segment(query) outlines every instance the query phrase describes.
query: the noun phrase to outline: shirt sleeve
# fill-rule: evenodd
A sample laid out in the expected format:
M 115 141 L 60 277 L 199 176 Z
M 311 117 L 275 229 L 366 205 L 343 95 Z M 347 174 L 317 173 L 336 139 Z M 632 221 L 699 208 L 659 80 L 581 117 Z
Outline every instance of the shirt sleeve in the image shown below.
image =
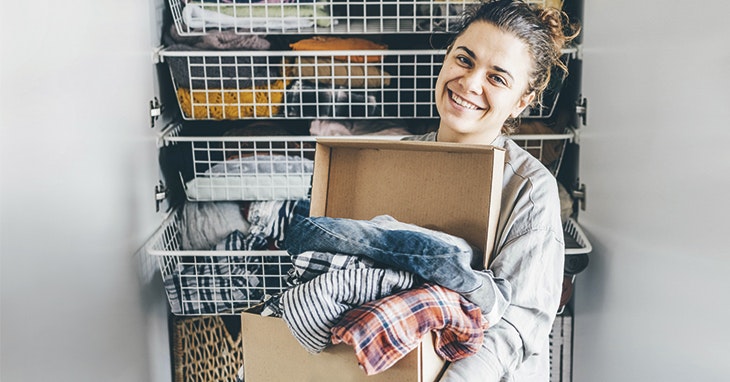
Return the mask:
M 496 276 L 507 279 L 513 287 L 511 301 L 500 321 L 486 331 L 484 347 L 493 352 L 493 357 L 486 357 L 485 361 L 492 364 L 491 369 L 499 370 L 500 375 L 510 374 L 530 357 L 535 356 L 545 347 L 558 308 L 562 287 L 564 255 L 564 246 L 562 236 L 558 237 L 554 231 L 541 229 L 528 232 L 506 244 L 495 259 L 491 267 Z

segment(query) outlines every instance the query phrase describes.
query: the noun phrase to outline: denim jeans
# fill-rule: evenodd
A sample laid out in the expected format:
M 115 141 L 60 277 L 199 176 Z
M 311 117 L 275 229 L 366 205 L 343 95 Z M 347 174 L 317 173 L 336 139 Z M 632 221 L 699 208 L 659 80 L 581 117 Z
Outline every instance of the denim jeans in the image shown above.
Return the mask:
M 309 217 L 291 225 L 286 235 L 285 247 L 289 253 L 294 255 L 307 251 L 339 253 L 363 256 L 385 265 L 414 273 L 424 279 L 461 293 L 473 292 L 482 286 L 483 281 L 470 266 L 474 252 L 471 246 L 463 239 L 440 232 L 401 222 L 387 215 L 382 215 L 369 220 L 359 220 L 323 217 Z

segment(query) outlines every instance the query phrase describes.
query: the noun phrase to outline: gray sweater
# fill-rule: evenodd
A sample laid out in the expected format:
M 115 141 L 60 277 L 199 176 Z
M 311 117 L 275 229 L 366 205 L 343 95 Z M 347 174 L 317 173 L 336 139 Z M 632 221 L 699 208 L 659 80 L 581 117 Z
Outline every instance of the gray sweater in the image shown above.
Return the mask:
M 557 183 L 553 175 L 534 157 L 506 136 L 500 135 L 491 145 L 505 149 L 505 161 L 501 207 L 498 224 L 494 255 L 490 268 L 494 278 L 506 279 L 512 288 L 508 306 L 501 319 L 486 331 L 484 344 L 477 355 L 452 363 L 442 377 L 441 382 L 466 381 L 549 381 L 549 335 L 559 304 L 562 288 L 564 260 L 564 243 Z M 436 141 L 436 132 L 423 135 L 408 137 L 405 140 Z

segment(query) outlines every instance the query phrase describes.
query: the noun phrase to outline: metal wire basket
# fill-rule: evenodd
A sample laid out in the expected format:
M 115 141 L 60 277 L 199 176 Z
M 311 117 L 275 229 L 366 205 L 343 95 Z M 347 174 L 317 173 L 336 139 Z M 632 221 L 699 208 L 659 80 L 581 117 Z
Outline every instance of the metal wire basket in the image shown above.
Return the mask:
M 433 90 L 446 51 L 440 50 L 259 51 L 183 51 L 164 49 L 158 53 L 170 70 L 182 118 L 188 120 L 234 120 L 260 118 L 275 119 L 319 118 L 333 119 L 352 118 L 433 118 L 438 116 Z M 538 106 L 526 110 L 522 117 L 546 118 L 552 116 L 562 85 L 561 77 L 544 92 Z M 573 50 L 565 50 L 564 59 L 569 60 Z
M 332 0 L 302 0 L 294 2 L 282 2 L 270 3 L 266 1 L 234 2 L 217 1 L 169 0 L 169 4 L 175 26 L 180 35 L 198 35 L 230 29 L 240 34 L 342 34 L 347 33 L 370 34 L 393 33 L 446 33 L 454 30 L 458 26 L 460 14 L 468 7 L 479 2 L 475 0 L 350 0 L 346 1 Z M 562 1 L 550 0 L 527 0 L 531 3 L 546 6 L 561 7 Z

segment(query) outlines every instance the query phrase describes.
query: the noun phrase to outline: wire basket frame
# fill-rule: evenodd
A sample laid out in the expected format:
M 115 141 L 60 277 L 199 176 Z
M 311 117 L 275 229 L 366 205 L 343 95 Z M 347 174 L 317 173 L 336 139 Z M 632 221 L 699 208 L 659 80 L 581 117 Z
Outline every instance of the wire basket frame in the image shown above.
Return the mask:
M 575 255 L 588 254 L 592 252 L 592 246 L 584 232 L 575 219 L 569 218 L 564 224 L 564 231 L 567 237 L 571 239 L 571 243 L 566 243 L 565 255 Z
M 188 144 L 191 151 L 191 163 L 182 163 L 183 168 L 178 173 L 188 201 L 244 201 L 267 200 L 295 200 L 309 197 L 314 166 L 313 162 L 317 136 L 180 136 L 181 124 L 172 127 L 160 137 L 160 145 L 179 144 Z M 543 163 L 554 176 L 558 176 L 567 144 L 573 140 L 574 134 L 570 129 L 561 134 L 516 134 L 511 136 L 513 141 Z M 358 136 L 370 139 L 400 139 L 400 136 Z M 183 176 L 183 172 L 191 174 L 189 179 Z
M 311 136 L 253 137 L 181 137 L 171 136 L 165 139 L 171 143 L 184 142 L 190 146 L 192 163 L 186 164 L 192 175 L 192 179 L 185 179 L 181 170 L 179 174 L 188 201 L 214 201 L 219 200 L 240 201 L 287 200 L 305 199 L 309 197 L 313 172 L 313 164 L 315 145 L 315 138 Z
M 176 315 L 197 315 L 230 314 L 236 313 L 260 302 L 263 296 L 276 294 L 286 289 L 285 277 L 292 266 L 288 252 L 281 250 L 236 251 L 196 250 L 184 250 L 181 246 L 181 225 L 184 223 L 179 209 L 169 215 L 148 242 L 145 248 L 148 254 L 157 258 L 158 263 L 172 313 Z
M 274 295 L 287 289 L 285 277 L 292 266 L 289 254 L 282 250 L 248 251 L 183 250 L 180 245 L 180 227 L 183 223 L 179 211 L 175 211 L 168 216 L 158 230 L 150 239 L 146 245 L 146 252 L 157 259 L 172 313 L 178 316 L 235 314 L 260 302 L 265 295 Z M 570 217 L 564 225 L 564 233 L 571 243 L 566 245 L 565 254 L 569 256 L 587 254 L 592 251 L 592 246 L 576 221 Z
M 331 119 L 356 118 L 433 118 L 438 116 L 435 104 L 434 86 L 445 54 L 444 50 L 290 51 L 176 51 L 164 49 L 159 53 L 169 66 L 183 120 L 233 120 L 257 118 L 276 119 L 319 118 Z M 553 112 L 562 84 L 561 76 L 543 95 L 540 106 L 527 110 L 523 117 L 549 117 Z M 566 50 L 564 56 L 567 61 L 573 50 Z
M 241 2 L 178 0 L 169 0 L 169 5 L 177 33 L 184 36 L 201 35 L 230 29 L 239 34 L 371 34 L 394 33 L 446 33 L 454 31 L 458 26 L 460 16 L 466 8 L 478 4 L 479 0 L 360 0 L 332 1 L 302 0 L 294 2 L 268 2 L 264 0 L 259 1 Z M 544 6 L 562 7 L 562 0 L 529 0 L 526 2 Z
M 443 52 L 432 50 L 397 51 L 381 50 L 355 51 L 261 51 L 231 52 L 213 51 L 185 52 L 164 50 L 159 53 L 169 65 L 183 118 L 189 120 L 213 120 L 259 118 L 275 119 L 290 118 L 333 118 L 436 117 L 433 88 L 443 57 Z
M 573 140 L 575 134 L 571 131 L 561 134 L 515 134 L 510 137 L 512 140 L 543 163 L 554 176 L 558 175 L 560 169 L 567 144 Z

